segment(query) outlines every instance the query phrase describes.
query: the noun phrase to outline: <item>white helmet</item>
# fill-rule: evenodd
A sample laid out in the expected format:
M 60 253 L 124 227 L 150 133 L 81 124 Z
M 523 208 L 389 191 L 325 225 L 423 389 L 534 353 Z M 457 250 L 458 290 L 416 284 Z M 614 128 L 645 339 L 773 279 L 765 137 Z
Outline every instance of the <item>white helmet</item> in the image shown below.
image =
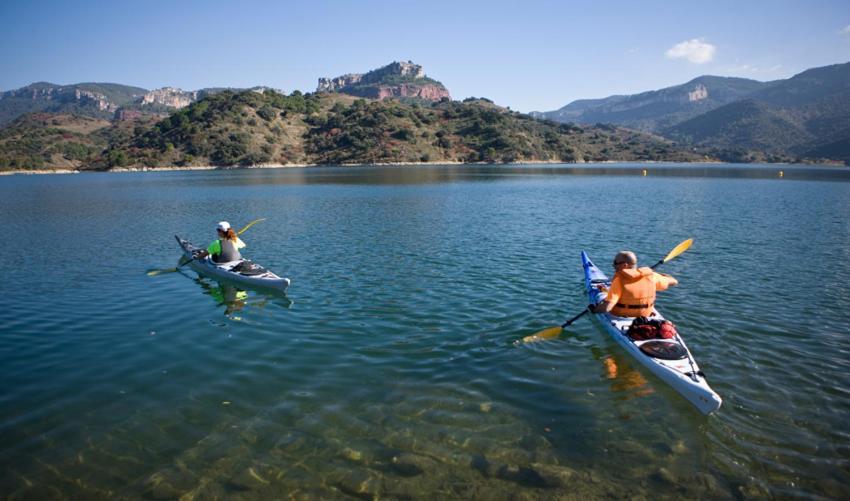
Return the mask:
M 228 221 L 222 221 L 217 224 L 217 225 L 216 229 L 223 232 L 227 232 L 231 227 Z

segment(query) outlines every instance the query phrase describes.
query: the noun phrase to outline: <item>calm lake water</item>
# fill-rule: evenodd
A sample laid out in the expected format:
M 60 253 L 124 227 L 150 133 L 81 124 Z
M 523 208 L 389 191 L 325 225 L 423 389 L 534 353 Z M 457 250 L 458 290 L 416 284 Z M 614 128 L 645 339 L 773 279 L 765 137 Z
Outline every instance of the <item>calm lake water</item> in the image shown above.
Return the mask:
M 578 166 L 455 166 L 324 168 L 0 177 L 0 218 L 8 244 L 0 284 L 5 306 L 0 313 L 0 494 L 8 499 L 176 498 L 461 498 L 465 499 L 638 497 L 725 498 L 850 498 L 850 343 L 847 314 L 850 309 L 850 169 L 782 166 L 605 165 Z M 696 241 L 690 250 L 664 266 L 681 284 L 660 296 L 660 308 L 676 323 L 724 404 L 717 414 L 705 418 L 676 393 L 643 369 L 586 318 L 555 340 L 518 346 L 514 341 L 572 316 L 584 307 L 580 250 L 606 266 L 620 248 L 631 248 L 649 265 L 690 236 Z M 175 266 L 179 256 L 174 233 L 204 245 L 214 238 L 214 223 L 225 218 L 238 228 L 259 217 L 268 218 L 244 233 L 246 255 L 293 281 L 287 295 L 270 295 L 200 278 L 190 270 L 148 277 L 149 270 Z

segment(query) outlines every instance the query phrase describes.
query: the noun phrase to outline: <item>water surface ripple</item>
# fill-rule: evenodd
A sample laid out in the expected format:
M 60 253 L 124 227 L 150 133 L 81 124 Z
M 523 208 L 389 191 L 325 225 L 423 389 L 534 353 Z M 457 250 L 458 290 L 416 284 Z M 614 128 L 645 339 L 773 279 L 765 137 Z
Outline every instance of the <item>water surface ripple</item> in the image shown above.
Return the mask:
M 850 295 L 840 277 L 850 275 L 850 169 L 783 166 L 609 164 L 580 166 L 459 166 L 327 168 L 0 177 L 0 215 L 18 253 L 3 269 L 0 289 L 7 304 L 0 314 L 0 445 L 0 492 L 9 499 L 231 497 L 239 499 L 421 497 L 477 499 L 590 497 L 843 498 L 850 496 L 850 389 L 850 347 L 844 315 L 850 308 Z M 514 341 L 580 312 L 584 305 L 579 252 L 585 250 L 606 268 L 615 251 L 629 247 L 651 263 L 689 236 L 695 246 L 665 267 L 682 285 L 664 293 L 659 303 L 684 336 L 725 406 L 708 419 L 640 366 L 588 321 L 579 321 L 557 340 L 523 345 Z M 248 256 L 294 281 L 287 294 L 268 294 L 200 277 L 189 269 L 149 277 L 147 270 L 173 267 L 179 256 L 174 233 L 206 246 L 218 219 L 228 219 L 238 227 L 258 217 L 268 218 L 245 234 Z

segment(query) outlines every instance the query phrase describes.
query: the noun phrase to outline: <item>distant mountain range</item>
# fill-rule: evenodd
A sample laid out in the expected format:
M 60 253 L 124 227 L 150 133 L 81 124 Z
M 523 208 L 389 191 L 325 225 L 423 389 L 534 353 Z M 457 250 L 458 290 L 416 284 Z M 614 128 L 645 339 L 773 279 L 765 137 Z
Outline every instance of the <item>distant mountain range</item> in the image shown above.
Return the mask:
M 607 123 L 661 135 L 673 140 L 701 148 L 705 152 L 721 158 L 748 161 L 776 154 L 802 160 L 823 158 L 850 162 L 850 150 L 846 146 L 850 141 L 850 62 L 807 70 L 788 79 L 765 82 L 739 78 L 703 76 L 682 85 L 632 95 L 575 101 L 555 111 L 531 113 L 536 117 L 560 122 L 584 124 Z
M 0 169 L 108 169 L 119 167 L 220 166 L 224 167 L 269 164 L 332 164 L 422 162 L 511 162 L 696 161 L 708 159 L 658 136 L 609 126 L 579 126 L 538 120 L 499 106 L 482 97 L 453 102 L 443 84 L 426 77 L 421 65 L 395 62 L 374 71 L 319 81 L 319 92 L 307 95 L 295 90 L 289 96 L 268 88 L 249 90 L 221 90 L 187 93 L 170 88 L 157 91 L 105 84 L 84 84 L 62 87 L 39 83 L 5 94 L 0 103 L 8 117 L 28 104 L 31 110 L 0 128 Z M 159 115 L 148 111 L 155 105 L 171 112 Z
M 175 109 L 180 109 L 206 96 L 225 90 L 224 88 L 207 88 L 194 91 L 186 91 L 170 87 L 152 90 L 112 83 L 84 83 L 68 85 L 59 85 L 46 82 L 39 82 L 18 89 L 0 93 L 0 127 L 11 122 L 23 114 L 41 112 L 70 114 L 103 119 L 122 118 L 124 112 L 131 111 L 133 115 L 140 113 L 166 115 Z M 251 90 L 263 91 L 266 87 L 256 87 Z
M 72 114 L 102 119 L 124 118 L 126 113 L 135 116 L 139 113 L 166 115 L 176 109 L 181 109 L 204 97 L 225 90 L 238 91 L 253 90 L 261 93 L 269 87 L 254 87 L 250 89 L 207 88 L 191 91 L 168 87 L 153 90 L 111 83 L 84 83 L 68 85 L 59 85 L 46 82 L 39 82 L 18 89 L 0 93 L 0 126 L 7 124 L 23 114 L 41 112 Z M 364 74 L 349 74 L 334 78 L 320 78 L 317 92 L 334 92 L 372 99 L 400 98 L 419 99 L 426 101 L 437 101 L 443 98 L 450 98 L 450 94 L 443 84 L 426 76 L 423 67 L 410 62 L 398 61 Z
M 635 95 L 576 101 L 556 111 L 523 115 L 479 97 L 454 102 L 443 84 L 426 76 L 423 67 L 409 62 L 394 62 L 366 73 L 319 79 L 317 93 L 292 92 L 289 96 L 271 88 L 182 90 L 169 87 L 155 90 L 105 83 L 84 83 L 64 86 L 41 82 L 0 94 L 0 169 L 108 169 L 116 167 L 229 166 L 272 164 L 435 162 L 641 161 L 850 162 L 850 63 L 812 69 L 783 81 L 761 82 L 746 79 L 704 76 L 682 85 Z
M 583 100 L 575 101 L 557 110 L 543 113 L 533 111 L 531 115 L 559 122 L 590 123 L 610 123 L 649 132 L 659 132 L 671 126 L 721 106 L 746 97 L 767 84 L 748 79 L 707 76 L 702 76 L 684 84 L 659 90 L 632 95 L 617 95 L 601 99 Z

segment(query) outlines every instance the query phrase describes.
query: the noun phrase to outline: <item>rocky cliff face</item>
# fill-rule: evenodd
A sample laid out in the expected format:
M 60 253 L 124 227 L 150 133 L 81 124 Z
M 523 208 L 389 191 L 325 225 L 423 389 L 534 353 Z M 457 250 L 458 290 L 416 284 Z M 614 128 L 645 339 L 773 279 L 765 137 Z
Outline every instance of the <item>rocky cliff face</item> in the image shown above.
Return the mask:
M 708 98 L 708 91 L 706 87 L 702 84 L 698 84 L 693 91 L 688 92 L 688 98 L 689 102 L 699 101 Z
M 33 101 L 54 101 L 64 103 L 70 103 L 75 102 L 82 106 L 91 106 L 96 108 L 101 111 L 115 111 L 118 106 L 107 98 L 104 94 L 82 89 L 75 86 L 38 86 L 35 85 L 15 90 L 11 90 L 0 94 L 0 99 L 5 98 L 24 98 Z
M 340 91 L 344 88 L 359 83 L 364 75 L 360 74 L 347 74 L 334 78 L 319 78 L 317 92 L 335 92 Z
M 40 112 L 61 113 L 68 113 L 97 118 L 110 118 L 117 109 L 131 105 L 139 99 L 147 90 L 141 88 L 109 83 L 84 83 L 69 85 L 59 85 L 46 82 L 37 82 L 25 87 L 0 93 L 0 126 L 10 122 L 23 114 Z
M 77 101 L 84 105 L 89 104 L 94 106 L 101 111 L 107 111 L 114 112 L 118 106 L 108 100 L 105 95 L 98 93 L 78 89 L 74 89 L 76 102 Z
M 320 78 L 318 83 L 317 92 L 338 92 L 356 96 L 381 100 L 390 97 L 409 97 L 437 101 L 445 97 L 450 98 L 449 92 L 441 83 L 426 76 L 422 66 L 409 62 L 401 62 L 397 61 L 383 67 L 364 74 L 348 74 L 333 78 Z
M 341 92 L 356 96 L 382 100 L 388 98 L 394 98 L 405 97 L 418 98 L 433 101 L 438 101 L 444 97 L 450 98 L 449 92 L 444 87 L 427 84 L 423 85 L 411 84 L 405 84 L 389 86 L 384 85 L 372 86 L 367 86 L 351 88 Z
M 147 93 L 141 98 L 140 103 L 142 105 L 160 104 L 179 109 L 187 106 L 198 99 L 198 91 L 191 92 L 182 90 L 177 88 L 167 87 L 154 90 Z

